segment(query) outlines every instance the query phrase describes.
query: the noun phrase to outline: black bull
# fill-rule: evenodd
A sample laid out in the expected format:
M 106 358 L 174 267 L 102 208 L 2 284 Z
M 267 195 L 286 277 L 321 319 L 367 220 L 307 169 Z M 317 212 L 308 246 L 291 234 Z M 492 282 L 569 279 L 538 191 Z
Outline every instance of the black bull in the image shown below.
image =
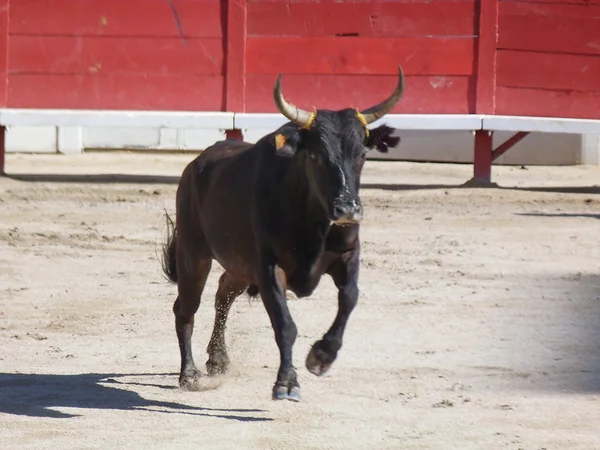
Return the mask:
M 400 139 L 392 136 L 394 129 L 384 125 L 369 131 L 365 126 L 390 112 L 402 95 L 404 83 L 403 72 L 399 67 L 399 82 L 394 92 L 387 100 L 362 112 L 352 109 L 336 111 L 318 110 L 312 113 L 298 109 L 285 101 L 281 93 L 281 75 L 275 84 L 274 99 L 278 108 L 290 121 L 253 144 L 231 140 L 218 142 L 207 149 L 184 169 L 177 191 L 175 228 L 167 215 L 170 234 L 164 248 L 163 269 L 170 280 L 177 283 L 178 295 L 173 308 L 181 356 L 180 387 L 196 391 L 200 374 L 193 360 L 191 342 L 195 315 L 214 258 L 224 267 L 216 295 L 214 328 L 207 348 L 208 358 L 206 365 L 209 376 L 225 372 L 229 364 L 224 333 L 228 313 L 235 298 L 246 291 L 251 295 L 260 295 L 270 319 L 280 353 L 280 365 L 273 391 L 273 399 L 300 400 L 300 389 L 293 363 L 292 350 L 298 331 L 286 304 L 286 291 L 290 290 L 300 297 L 311 296 L 324 273 L 330 275 L 338 289 L 338 312 L 329 330 L 313 346 L 306 359 L 306 369 L 318 376 L 323 375 L 333 363 L 342 345 L 344 331 L 350 315 L 357 302 L 360 245 L 359 230 L 362 208 L 359 193 L 360 178 L 367 150 L 375 148 L 384 153 Z

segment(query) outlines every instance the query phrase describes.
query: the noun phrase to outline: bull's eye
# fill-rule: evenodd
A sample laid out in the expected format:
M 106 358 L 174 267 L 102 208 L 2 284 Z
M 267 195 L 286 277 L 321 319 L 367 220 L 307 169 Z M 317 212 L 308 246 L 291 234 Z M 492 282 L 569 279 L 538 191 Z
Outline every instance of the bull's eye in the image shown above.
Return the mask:
M 310 157 L 313 161 L 318 162 L 318 158 L 317 154 L 313 153 L 309 153 Z

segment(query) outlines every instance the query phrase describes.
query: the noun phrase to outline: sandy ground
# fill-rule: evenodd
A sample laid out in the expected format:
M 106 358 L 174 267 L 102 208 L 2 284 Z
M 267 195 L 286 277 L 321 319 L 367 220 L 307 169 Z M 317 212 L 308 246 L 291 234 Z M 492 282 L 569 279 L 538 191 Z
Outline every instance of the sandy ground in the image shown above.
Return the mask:
M 221 449 L 600 449 L 600 167 L 494 168 L 494 178 L 503 189 L 466 189 L 458 186 L 470 177 L 471 166 L 368 161 L 364 174 L 362 196 L 365 207 L 360 300 L 347 329 L 345 344 L 330 373 L 318 379 L 303 368 L 309 346 L 327 330 L 336 311 L 335 289 L 327 277 L 310 299 L 288 300 L 300 332 L 294 351 L 304 396 L 301 403 L 271 401 L 270 394 L 279 361 L 269 321 L 261 303 L 241 296 L 232 310 L 227 336 L 233 368 L 216 389 L 193 393 L 177 389 L 178 352 L 171 309 L 176 289 L 164 280 L 156 255 L 165 232 L 162 209 L 173 211 L 177 178 L 192 155 L 114 154 L 8 156 L 7 171 L 15 177 L 0 179 L 0 444 L 3 449 L 197 448 Z M 202 364 L 213 319 L 213 298 L 220 268 L 215 263 L 197 319 L 194 340 L 196 361 Z M 75 174 L 105 174 L 85 178 Z

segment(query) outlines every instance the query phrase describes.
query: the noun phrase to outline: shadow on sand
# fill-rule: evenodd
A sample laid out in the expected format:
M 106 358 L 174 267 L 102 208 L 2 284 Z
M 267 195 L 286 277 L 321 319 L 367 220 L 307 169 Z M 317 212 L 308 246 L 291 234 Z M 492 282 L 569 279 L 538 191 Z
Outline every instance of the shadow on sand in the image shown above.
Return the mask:
M 180 176 L 156 175 L 126 174 L 109 173 L 103 174 L 63 174 L 21 173 L 19 174 L 3 174 L 5 178 L 26 182 L 86 183 L 95 183 L 102 184 L 113 183 L 136 184 L 175 184 L 179 182 Z M 600 186 L 562 186 L 522 187 L 500 186 L 496 184 L 479 184 L 467 181 L 463 183 L 455 184 L 427 183 L 423 184 L 385 183 L 361 183 L 361 189 L 368 189 L 394 191 L 415 190 L 454 189 L 480 188 L 523 191 L 583 194 L 600 194 Z
M 178 389 L 171 386 L 150 383 L 121 381 L 120 378 L 132 376 L 137 379 L 171 374 L 101 374 L 95 373 L 66 375 L 48 374 L 22 374 L 0 373 L 0 413 L 35 417 L 58 418 L 71 418 L 79 415 L 59 411 L 53 408 L 105 409 L 112 410 L 140 410 L 174 414 L 184 414 L 247 422 L 257 422 L 272 421 L 272 418 L 255 416 L 255 413 L 267 412 L 260 409 L 220 409 L 199 407 L 173 402 L 152 400 L 144 398 L 137 393 L 120 387 L 130 385 L 157 387 L 163 389 Z
M 575 218 L 587 218 L 600 219 L 600 214 L 580 213 L 517 213 L 516 215 L 522 216 L 543 217 L 554 217 Z
M 563 358 L 552 362 L 558 373 L 557 381 L 562 382 L 564 389 L 579 392 L 600 393 L 600 274 L 583 274 L 577 273 L 567 280 L 559 280 L 555 282 L 557 287 L 562 290 L 566 307 L 563 309 L 564 317 L 556 318 L 563 323 L 564 334 L 560 334 L 562 341 L 562 346 L 565 351 Z
M 30 182 L 45 182 L 68 183 L 93 183 L 102 184 L 113 183 L 136 184 L 177 184 L 181 176 L 151 175 L 123 174 L 30 174 L 24 173 L 22 174 L 5 174 L 4 177 L 17 181 Z
M 526 312 L 512 319 L 513 332 L 507 328 L 507 341 L 512 341 L 507 355 L 512 367 L 518 367 L 518 372 L 528 374 L 523 380 L 517 377 L 512 381 L 526 390 L 600 394 L 600 275 L 575 273 L 567 276 L 563 274 L 552 277 L 546 275 L 542 278 L 528 281 L 538 285 L 541 298 L 544 306 Z
M 568 186 L 548 186 L 540 187 L 530 186 L 526 187 L 510 186 L 501 186 L 493 184 L 489 185 L 465 184 L 403 184 L 371 183 L 361 183 L 361 189 L 374 189 L 392 191 L 417 190 L 446 189 L 475 189 L 479 188 L 505 190 L 539 192 L 577 194 L 600 194 L 600 186 L 582 186 L 578 187 Z

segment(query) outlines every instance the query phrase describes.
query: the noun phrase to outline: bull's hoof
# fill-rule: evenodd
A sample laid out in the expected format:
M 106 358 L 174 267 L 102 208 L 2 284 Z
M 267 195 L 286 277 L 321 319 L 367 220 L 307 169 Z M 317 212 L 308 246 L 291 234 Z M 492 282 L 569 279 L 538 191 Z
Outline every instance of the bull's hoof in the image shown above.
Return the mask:
M 195 391 L 193 392 L 206 391 L 216 389 L 222 384 L 223 380 L 221 377 L 205 377 L 197 370 L 191 373 L 187 373 L 180 377 L 179 381 L 180 389 L 187 391 Z
M 206 367 L 208 375 L 212 377 L 218 375 L 227 373 L 229 366 L 229 358 L 225 357 L 226 358 L 220 357 L 222 358 L 209 358 L 206 363 Z
M 199 371 L 195 370 L 184 374 L 179 377 L 179 383 L 180 389 L 187 391 L 199 391 L 203 389 L 201 381 L 202 375 Z
M 312 347 L 306 359 L 305 365 L 308 371 L 314 375 L 319 377 L 328 372 L 335 359 L 336 355 L 333 355 L 325 350 L 324 347 L 323 341 L 317 341 Z
M 287 386 L 275 385 L 273 389 L 273 393 L 272 398 L 274 400 L 288 400 L 296 402 L 301 402 L 300 386 Z

